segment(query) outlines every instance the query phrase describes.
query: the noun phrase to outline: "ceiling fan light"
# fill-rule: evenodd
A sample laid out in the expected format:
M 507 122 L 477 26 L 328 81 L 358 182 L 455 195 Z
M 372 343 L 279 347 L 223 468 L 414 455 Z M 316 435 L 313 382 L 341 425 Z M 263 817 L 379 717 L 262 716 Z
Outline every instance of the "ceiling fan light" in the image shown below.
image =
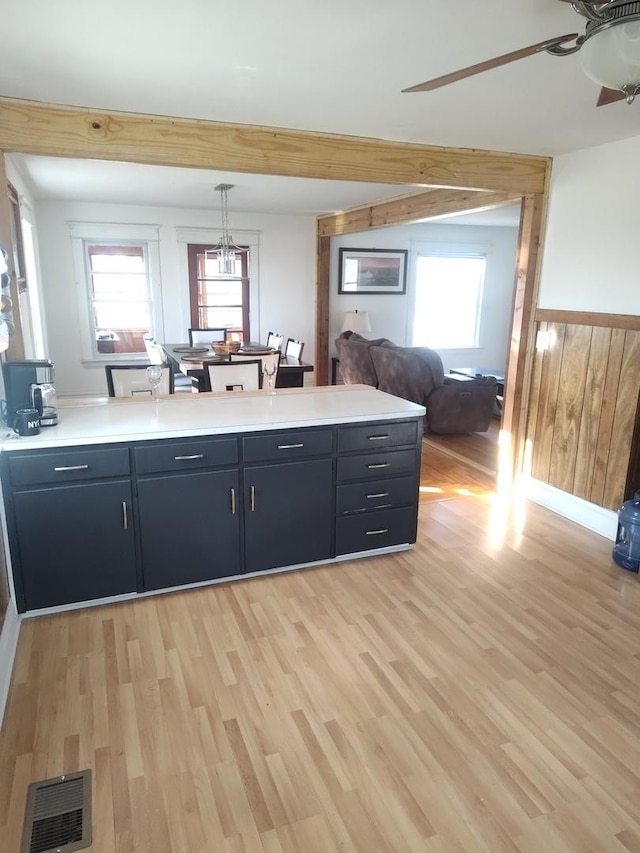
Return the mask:
M 599 27 L 593 31 L 583 44 L 579 54 L 584 73 L 594 81 L 605 88 L 625 91 L 634 90 L 640 85 L 640 19 L 624 22 L 616 22 L 604 27 Z

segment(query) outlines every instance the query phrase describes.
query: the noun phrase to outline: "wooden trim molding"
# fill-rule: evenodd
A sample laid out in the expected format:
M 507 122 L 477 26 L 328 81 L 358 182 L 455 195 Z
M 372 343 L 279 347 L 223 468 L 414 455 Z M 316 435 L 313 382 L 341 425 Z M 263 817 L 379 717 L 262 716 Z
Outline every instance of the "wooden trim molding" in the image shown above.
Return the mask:
M 520 200 L 521 195 L 513 193 L 472 192 L 463 190 L 435 190 L 386 201 L 319 218 L 318 223 L 318 236 L 331 236 L 342 235 L 398 225 L 413 221 L 442 218 L 459 214 L 477 212 L 494 208 Z
M 315 307 L 315 385 L 329 385 L 328 363 L 329 359 L 329 343 L 328 334 L 329 330 L 330 280 L 330 236 L 317 236 Z
M 389 183 L 413 186 L 435 186 L 522 193 L 544 191 L 550 161 L 545 157 L 442 147 L 247 125 L 104 111 L 0 97 L 0 149 L 11 152 L 144 163 L 323 179 Z
M 640 315 L 616 314 L 593 312 L 584 312 L 555 309 L 538 309 L 535 313 L 535 321 L 544 322 L 607 328 L 640 331 Z
M 515 277 L 514 304 L 505 389 L 505 398 L 502 417 L 500 460 L 500 483 L 508 487 L 513 483 L 515 474 L 519 469 L 523 457 L 529 384 L 535 337 L 533 315 L 537 293 L 539 264 L 546 207 L 546 197 L 540 194 L 524 196 L 522 204 Z

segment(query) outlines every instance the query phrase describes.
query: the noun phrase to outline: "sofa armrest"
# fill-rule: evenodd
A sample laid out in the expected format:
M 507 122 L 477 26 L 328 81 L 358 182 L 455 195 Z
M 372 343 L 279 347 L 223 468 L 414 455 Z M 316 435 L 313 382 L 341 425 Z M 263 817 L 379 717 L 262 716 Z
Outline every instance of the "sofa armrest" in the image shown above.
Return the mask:
M 428 395 L 426 403 L 427 412 L 426 417 L 428 431 L 435 434 L 466 434 L 476 432 L 485 432 L 489 427 L 494 412 L 497 392 L 497 384 L 494 377 L 487 378 L 447 382 Z

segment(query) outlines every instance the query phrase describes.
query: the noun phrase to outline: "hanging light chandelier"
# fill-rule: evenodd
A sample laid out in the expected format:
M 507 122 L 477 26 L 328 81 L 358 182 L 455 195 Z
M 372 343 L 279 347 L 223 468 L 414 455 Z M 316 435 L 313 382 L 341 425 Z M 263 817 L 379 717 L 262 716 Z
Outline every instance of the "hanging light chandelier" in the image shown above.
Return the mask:
M 228 204 L 227 193 L 235 185 L 225 184 L 219 184 L 214 188 L 221 193 L 222 233 L 221 238 L 215 246 L 205 252 L 205 260 L 216 257 L 218 265 L 218 274 L 230 276 L 237 274 L 235 265 L 237 253 L 241 252 L 244 250 L 233 242 L 229 232 L 228 213 Z

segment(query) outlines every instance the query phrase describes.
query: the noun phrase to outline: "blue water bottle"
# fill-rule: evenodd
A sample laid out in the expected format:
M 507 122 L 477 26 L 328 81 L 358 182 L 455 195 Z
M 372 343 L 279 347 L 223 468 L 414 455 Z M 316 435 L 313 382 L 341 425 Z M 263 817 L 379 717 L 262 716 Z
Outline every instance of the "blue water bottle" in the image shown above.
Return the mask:
M 640 491 L 636 491 L 634 499 L 625 501 L 619 509 L 617 534 L 612 556 L 615 562 L 623 568 L 630 571 L 638 572 L 640 568 Z

